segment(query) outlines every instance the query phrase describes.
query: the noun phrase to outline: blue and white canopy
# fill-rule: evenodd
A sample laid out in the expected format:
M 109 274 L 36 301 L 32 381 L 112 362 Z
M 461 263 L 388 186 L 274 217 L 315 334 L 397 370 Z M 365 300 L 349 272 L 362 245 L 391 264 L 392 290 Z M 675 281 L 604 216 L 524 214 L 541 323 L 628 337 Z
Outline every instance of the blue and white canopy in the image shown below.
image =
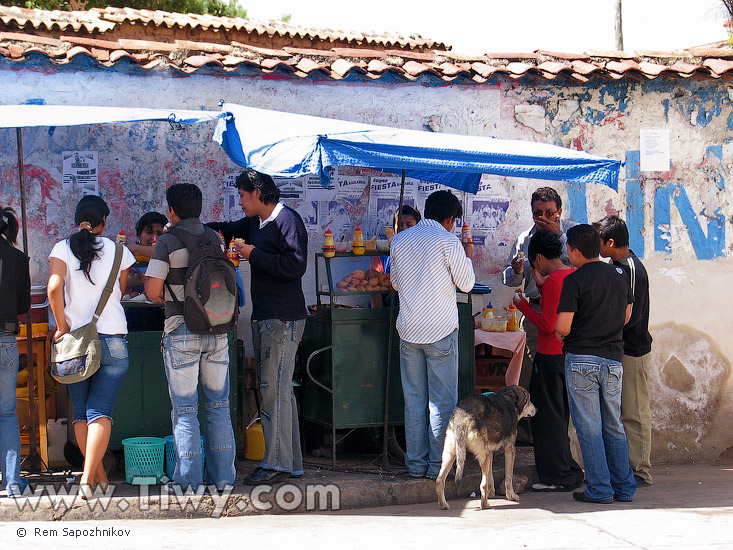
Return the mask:
M 175 109 L 136 108 L 91 106 L 57 105 L 0 105 L 0 128 L 71 126 L 94 124 L 107 124 L 144 121 L 166 121 L 178 124 L 187 124 L 210 121 L 223 117 L 224 113 L 213 111 L 203 111 Z
M 357 166 L 398 173 L 405 169 L 406 176 L 439 183 L 475 194 L 482 174 L 543 179 L 579 183 L 600 183 L 617 190 L 620 161 L 541 143 L 399 129 L 255 108 L 225 102 L 221 111 L 233 115 L 218 121 L 214 138 L 226 151 L 233 162 L 274 176 L 297 177 L 309 174 L 319 174 L 323 179 L 328 166 Z

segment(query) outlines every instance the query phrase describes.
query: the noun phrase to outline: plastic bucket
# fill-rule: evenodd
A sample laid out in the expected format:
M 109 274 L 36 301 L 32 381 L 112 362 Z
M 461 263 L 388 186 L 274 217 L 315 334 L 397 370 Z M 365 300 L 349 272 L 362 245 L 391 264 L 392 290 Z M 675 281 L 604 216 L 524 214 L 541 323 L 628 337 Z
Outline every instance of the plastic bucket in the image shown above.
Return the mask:
M 46 286 L 31 286 L 31 323 L 44 323 L 48 324 L 49 320 L 48 308 L 49 304 L 47 297 L 47 293 Z M 24 314 L 18 316 L 19 322 L 22 325 L 26 323 L 26 315 Z
M 165 469 L 166 475 L 171 481 L 173 477 L 177 460 L 177 454 L 175 450 L 174 437 L 173 435 L 164 436 L 165 444 Z M 202 453 L 201 455 L 202 469 L 204 468 L 205 460 L 205 443 L 204 436 L 201 436 L 201 443 Z
M 128 484 L 147 485 L 160 483 L 164 475 L 164 460 L 165 440 L 157 437 L 135 437 L 123 439 L 126 481 Z
M 245 431 L 245 456 L 246 460 L 259 461 L 263 460 L 265 452 L 265 442 L 263 429 L 259 417 L 251 422 Z

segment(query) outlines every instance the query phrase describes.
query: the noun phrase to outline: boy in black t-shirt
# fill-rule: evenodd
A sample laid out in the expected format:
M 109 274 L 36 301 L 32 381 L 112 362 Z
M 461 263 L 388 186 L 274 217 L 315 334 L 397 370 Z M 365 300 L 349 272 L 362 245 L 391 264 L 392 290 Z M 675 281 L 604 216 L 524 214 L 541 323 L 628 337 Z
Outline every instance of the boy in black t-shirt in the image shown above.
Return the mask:
M 633 294 L 622 269 L 601 262 L 598 257 L 600 250 L 600 238 L 593 226 L 582 224 L 567 230 L 567 246 L 569 259 L 577 271 L 565 277 L 558 307 L 557 336 L 564 343 L 566 383 L 572 419 L 576 429 L 583 457 L 587 483 L 585 491 L 572 494 L 577 501 L 600 504 L 610 504 L 615 500 L 625 502 L 633 501 L 636 485 L 629 463 L 626 436 L 620 418 L 622 381 L 623 327 L 630 317 Z
M 629 449 L 629 459 L 638 487 L 649 486 L 653 482 L 650 473 L 651 425 L 650 402 L 647 378 L 651 360 L 651 348 L 652 338 L 648 331 L 649 313 L 649 283 L 647 273 L 642 263 L 629 248 L 629 235 L 625 222 L 616 216 L 609 216 L 593 224 L 600 234 L 601 240 L 600 256 L 612 258 L 614 265 L 623 268 L 628 278 L 634 297 L 634 301 L 631 317 L 623 331 L 624 344 L 622 397 L 621 412 Z

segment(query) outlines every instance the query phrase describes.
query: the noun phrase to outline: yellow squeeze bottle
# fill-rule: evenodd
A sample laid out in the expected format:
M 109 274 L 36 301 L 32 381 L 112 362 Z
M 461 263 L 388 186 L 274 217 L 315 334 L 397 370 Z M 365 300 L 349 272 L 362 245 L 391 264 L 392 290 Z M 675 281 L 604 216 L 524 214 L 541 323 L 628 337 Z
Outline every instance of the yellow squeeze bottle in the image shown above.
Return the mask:
M 491 302 L 489 302 L 484 312 L 483 318 L 490 318 L 494 316 L 493 312 L 493 308 Z
M 363 255 L 365 251 L 365 247 L 364 242 L 362 230 L 358 224 L 354 233 L 354 240 L 352 246 L 352 251 L 354 255 Z
M 331 258 L 335 256 L 335 248 L 333 232 L 329 228 L 325 234 L 324 238 L 323 253 L 324 257 Z
M 517 331 L 518 327 L 517 310 L 513 303 L 510 303 L 508 308 L 509 318 L 507 324 L 506 331 Z

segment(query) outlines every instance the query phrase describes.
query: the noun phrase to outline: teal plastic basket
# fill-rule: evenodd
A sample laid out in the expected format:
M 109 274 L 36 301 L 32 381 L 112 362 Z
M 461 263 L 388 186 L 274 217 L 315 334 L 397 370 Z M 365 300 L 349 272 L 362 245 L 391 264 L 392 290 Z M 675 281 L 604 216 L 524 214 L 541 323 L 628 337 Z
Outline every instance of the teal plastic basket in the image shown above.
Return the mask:
M 147 485 L 160 483 L 164 476 L 164 462 L 165 440 L 157 437 L 135 437 L 122 440 L 124 452 L 126 483 L 136 485 Z
M 164 437 L 165 443 L 165 468 L 166 476 L 172 481 L 177 460 L 177 455 L 175 451 L 174 440 L 174 435 L 169 435 Z M 205 449 L 204 436 L 201 436 L 201 443 L 202 453 L 201 458 L 202 466 L 202 470 L 204 469 L 205 457 Z

